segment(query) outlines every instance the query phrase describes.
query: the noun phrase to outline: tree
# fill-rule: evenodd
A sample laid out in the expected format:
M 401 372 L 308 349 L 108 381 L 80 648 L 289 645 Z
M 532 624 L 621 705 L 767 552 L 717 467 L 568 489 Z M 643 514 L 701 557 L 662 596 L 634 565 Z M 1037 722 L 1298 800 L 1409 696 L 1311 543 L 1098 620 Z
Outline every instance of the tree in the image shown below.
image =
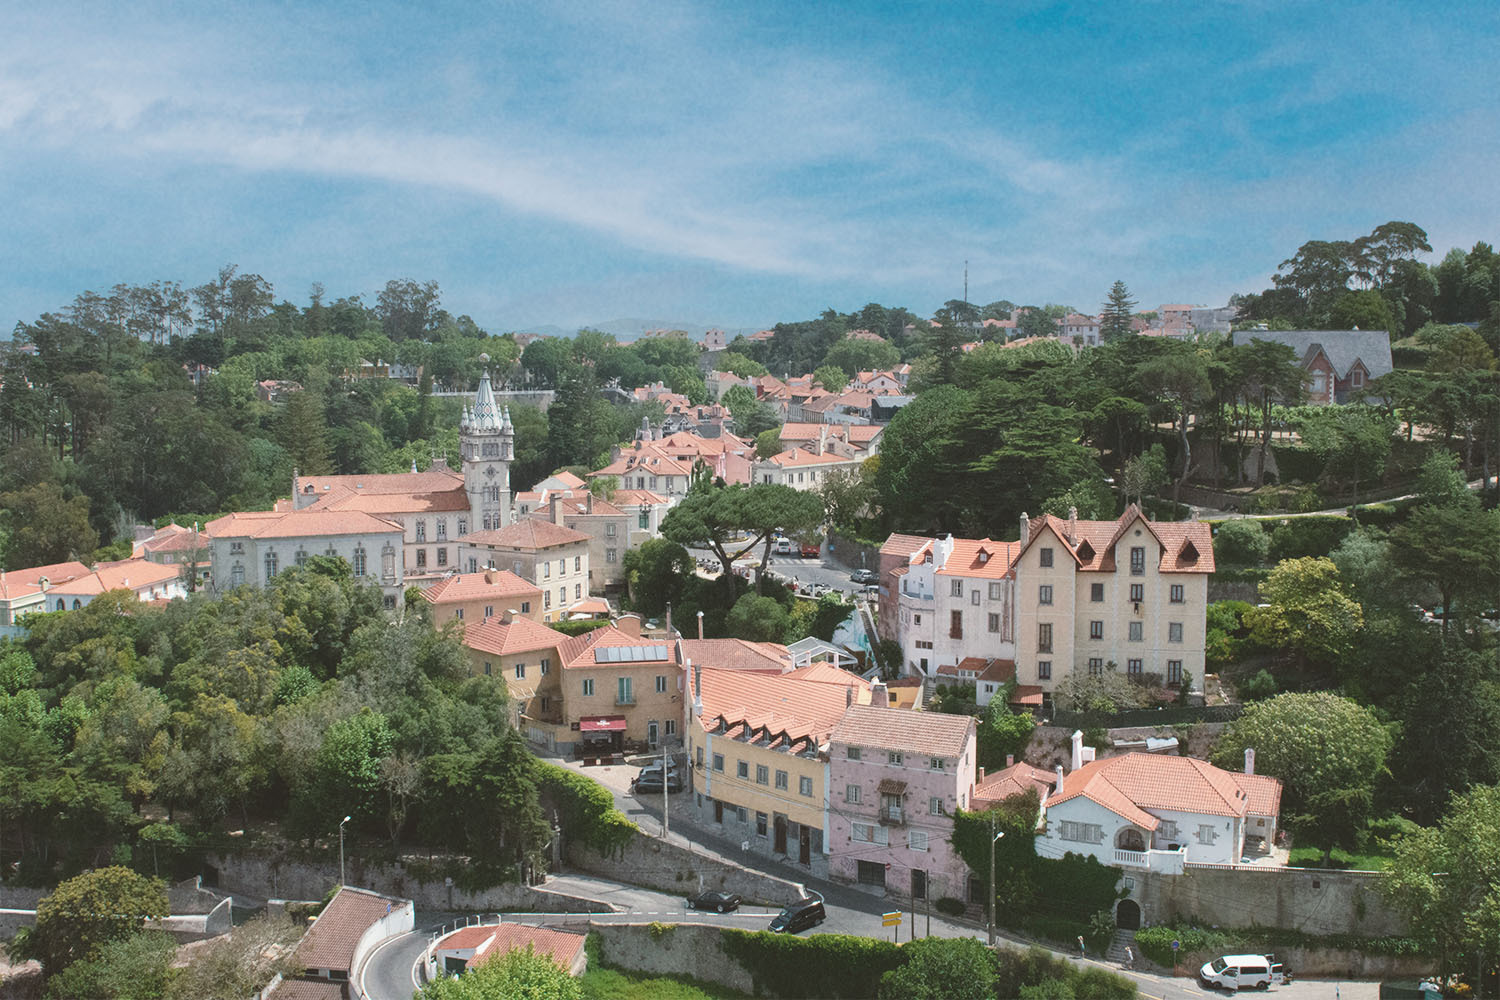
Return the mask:
M 1029 743 L 1035 724 L 1035 718 L 1029 712 L 1013 713 L 1008 706 L 1011 688 L 1007 685 L 997 692 L 982 714 L 978 728 L 979 765 L 993 771 L 1004 767 L 1008 757 L 1020 758 Z
M 694 573 L 692 556 L 680 544 L 665 538 L 653 538 L 646 541 L 639 547 L 625 551 L 623 564 L 632 607 L 644 615 L 653 616 L 661 614 L 668 605 L 680 602 L 685 582 Z
M 1350 597 L 1334 563 L 1328 558 L 1307 557 L 1281 561 L 1258 587 L 1262 605 L 1245 612 L 1244 620 L 1256 642 L 1268 648 L 1285 650 L 1302 666 L 1334 667 L 1352 652 L 1355 637 L 1363 623 L 1362 606 Z
M 1179 350 L 1140 366 L 1137 375 L 1142 384 L 1158 398 L 1171 412 L 1177 425 L 1182 451 L 1182 470 L 1177 482 L 1179 489 L 1192 471 L 1192 450 L 1188 432 L 1192 415 L 1200 405 L 1212 395 L 1204 359 L 1197 351 L 1183 351 Z
M 1289 405 L 1300 402 L 1304 396 L 1307 377 L 1292 346 L 1253 337 L 1248 343 L 1236 344 L 1231 357 L 1230 365 L 1246 399 L 1259 405 L 1261 416 L 1261 432 L 1256 461 L 1255 485 L 1260 488 L 1264 483 L 1265 457 L 1271 446 L 1273 407 L 1278 404 Z
M 1221 523 L 1217 529 L 1213 543 L 1216 559 L 1224 563 L 1250 566 L 1262 564 L 1269 551 L 1270 539 L 1257 520 L 1237 519 Z
M 50 482 L 40 482 L 0 496 L 0 507 L 4 513 L 4 525 L 10 536 L 5 547 L 5 568 L 12 569 L 48 565 L 87 556 L 99 545 L 99 538 L 89 521 L 89 499 L 83 496 L 67 497 L 62 488 Z
M 838 366 L 825 364 L 812 373 L 813 382 L 828 391 L 838 393 L 843 391 L 852 377 Z
M 747 593 L 739 598 L 731 608 L 726 619 L 725 628 L 731 636 L 755 642 L 785 642 L 789 618 L 785 607 L 773 598 Z
M 1395 417 L 1366 406 L 1305 407 L 1298 421 L 1298 430 L 1306 446 L 1323 460 L 1329 473 L 1351 481 L 1353 495 L 1352 502 L 1358 504 L 1360 482 L 1380 478 L 1392 446 L 1392 436 L 1397 427 Z
M 278 974 L 289 975 L 292 971 L 292 951 L 304 928 L 284 915 L 274 916 L 260 915 L 236 927 L 231 933 L 204 942 L 195 949 L 192 961 L 174 978 L 169 991 L 170 1000 L 243 1000 L 258 993 Z
M 170 965 L 178 947 L 171 935 L 160 931 L 134 933 L 103 944 L 88 956 L 73 963 L 47 981 L 48 1000 L 76 1000 L 80 998 L 108 998 L 112 1000 L 158 1000 L 166 996 L 174 971 Z
M 1165 452 L 1161 444 L 1157 443 L 1141 454 L 1126 460 L 1121 478 L 1121 486 L 1127 502 L 1133 497 L 1136 502 L 1143 502 L 1147 496 L 1156 496 L 1160 490 L 1169 480 Z
M 420 1000 L 582 1000 L 583 994 L 581 984 L 548 955 L 536 953 L 529 944 L 525 950 L 514 949 L 498 957 L 491 958 L 457 977 L 442 977 L 422 988 L 415 996 Z
M 757 588 L 762 581 L 771 553 L 772 536 L 779 531 L 793 537 L 811 530 L 823 521 L 823 507 L 816 494 L 797 490 L 783 484 L 714 486 L 692 491 L 668 514 L 662 525 L 662 536 L 683 546 L 711 548 L 719 558 L 729 597 L 734 595 L 731 568 L 735 560 L 761 546 L 762 552 L 757 574 Z M 743 533 L 749 533 L 750 541 L 729 551 L 730 541 Z
M 768 374 L 766 367 L 746 356 L 733 351 L 727 351 L 720 355 L 718 361 L 714 364 L 717 370 L 730 373 L 742 378 L 755 378 Z
M 784 450 L 781 440 L 781 428 L 777 427 L 763 431 L 756 436 L 756 459 L 765 460 L 770 458 Z
M 1480 511 L 1472 497 L 1468 501 L 1420 507 L 1390 534 L 1391 561 L 1398 573 L 1439 593 L 1442 604 L 1445 637 L 1457 606 L 1470 616 L 1491 606 L 1500 583 L 1500 510 Z
M 1103 308 L 1100 318 L 1100 335 L 1102 340 L 1107 343 L 1131 336 L 1133 332 L 1131 322 L 1136 302 L 1130 298 L 1128 289 L 1124 282 L 1117 280 L 1113 284 Z
M 35 923 L 22 942 L 21 951 L 28 957 L 37 959 L 50 977 L 109 943 L 138 933 L 147 920 L 163 918 L 169 914 L 165 883 L 119 866 L 113 866 L 89 871 L 62 882 L 53 892 L 38 902 Z
M 1313 836 L 1325 848 L 1325 860 L 1336 844 L 1351 844 L 1354 834 L 1363 828 L 1372 808 L 1375 784 L 1386 774 L 1386 762 L 1393 743 L 1392 735 L 1370 708 L 1330 693 L 1285 693 L 1247 707 L 1243 716 L 1231 723 L 1213 750 L 1214 763 L 1228 769 L 1239 769 L 1246 749 L 1256 750 L 1256 771 L 1283 780 L 1283 811 L 1290 827 Z
M 874 340 L 850 337 L 838 341 L 827 351 L 819 371 L 829 367 L 837 367 L 844 375 L 844 379 L 836 385 L 823 384 L 832 391 L 838 391 L 860 371 L 878 371 L 890 369 L 901 361 L 900 350 L 885 340 Z
M 1395 339 L 1399 339 L 1400 328 L 1396 326 L 1389 304 L 1379 291 L 1371 289 L 1346 292 L 1334 305 L 1329 318 L 1329 328 L 1339 330 L 1375 330 L 1386 331 Z
M 956 938 L 925 938 L 911 942 L 903 950 L 906 962 L 881 976 L 879 994 L 880 1000 L 988 1000 L 994 996 L 999 961 L 995 954 L 974 937 Z
M 835 526 L 846 527 L 854 525 L 858 519 L 864 516 L 873 497 L 873 490 L 867 482 L 861 469 L 841 468 L 828 472 L 816 492 L 822 503 L 827 521 Z
M 303 475 L 322 475 L 333 471 L 327 437 L 328 431 L 322 399 L 315 391 L 305 388 L 288 394 L 277 420 L 279 442 L 291 458 L 295 468 Z

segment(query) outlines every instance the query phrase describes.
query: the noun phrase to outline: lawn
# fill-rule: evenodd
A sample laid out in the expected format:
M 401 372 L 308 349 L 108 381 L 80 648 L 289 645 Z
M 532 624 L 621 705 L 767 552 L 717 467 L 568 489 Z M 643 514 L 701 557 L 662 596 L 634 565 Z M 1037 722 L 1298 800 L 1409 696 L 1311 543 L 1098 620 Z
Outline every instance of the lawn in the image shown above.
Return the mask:
M 1392 857 L 1389 853 L 1374 853 L 1350 852 L 1340 848 L 1334 848 L 1327 868 L 1345 870 L 1380 871 L 1387 869 L 1391 865 Z M 1323 849 L 1315 847 L 1297 847 L 1290 851 L 1288 864 L 1294 867 L 1323 868 Z
M 740 1000 L 744 995 L 727 988 L 696 981 L 691 982 L 674 978 L 652 978 L 639 974 L 590 966 L 581 979 L 584 1000 Z

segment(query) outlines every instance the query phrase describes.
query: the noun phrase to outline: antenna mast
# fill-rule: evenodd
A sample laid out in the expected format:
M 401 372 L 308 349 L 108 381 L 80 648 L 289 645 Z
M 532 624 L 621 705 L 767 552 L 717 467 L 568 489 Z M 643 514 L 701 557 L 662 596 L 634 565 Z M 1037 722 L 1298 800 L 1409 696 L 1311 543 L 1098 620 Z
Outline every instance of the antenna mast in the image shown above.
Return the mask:
M 964 302 L 968 304 L 968 263 L 965 259 L 964 266 Z

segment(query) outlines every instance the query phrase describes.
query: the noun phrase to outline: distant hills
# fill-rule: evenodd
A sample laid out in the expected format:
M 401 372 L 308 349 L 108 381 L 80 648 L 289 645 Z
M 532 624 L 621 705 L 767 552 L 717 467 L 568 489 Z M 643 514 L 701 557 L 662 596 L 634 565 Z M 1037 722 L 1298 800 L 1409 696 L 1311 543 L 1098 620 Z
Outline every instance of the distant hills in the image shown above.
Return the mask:
M 686 331 L 691 338 L 700 339 L 710 329 L 724 329 L 730 339 L 739 334 L 751 334 L 770 326 L 733 328 L 658 319 L 620 318 L 584 324 L 581 326 L 612 334 L 621 343 L 633 342 L 647 331 L 661 329 Z M 557 337 L 570 337 L 575 334 L 578 328 L 565 328 L 552 324 L 519 327 L 515 332 L 528 332 Z

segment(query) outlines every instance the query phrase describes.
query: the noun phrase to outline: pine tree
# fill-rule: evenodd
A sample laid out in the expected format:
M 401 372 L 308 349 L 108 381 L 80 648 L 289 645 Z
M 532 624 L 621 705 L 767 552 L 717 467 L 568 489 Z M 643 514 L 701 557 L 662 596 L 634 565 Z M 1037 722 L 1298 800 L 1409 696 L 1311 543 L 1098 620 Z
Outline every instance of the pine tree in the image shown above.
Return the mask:
M 1124 282 L 1117 280 L 1111 288 L 1100 318 L 1100 333 L 1103 341 L 1108 342 L 1127 337 L 1132 334 L 1131 322 L 1132 312 L 1136 302 L 1130 298 L 1128 289 Z

